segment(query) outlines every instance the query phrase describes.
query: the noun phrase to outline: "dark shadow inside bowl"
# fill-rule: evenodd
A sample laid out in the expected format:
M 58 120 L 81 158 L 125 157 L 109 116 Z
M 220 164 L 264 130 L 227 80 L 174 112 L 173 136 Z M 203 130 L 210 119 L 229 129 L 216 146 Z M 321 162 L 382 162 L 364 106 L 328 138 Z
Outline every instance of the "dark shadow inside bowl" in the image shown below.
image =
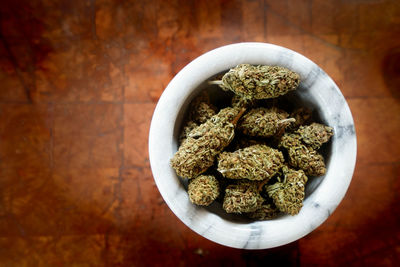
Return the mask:
M 178 150 L 178 142 L 180 134 L 188 118 L 190 102 L 204 90 L 206 90 L 210 96 L 210 100 L 213 105 L 220 109 L 230 106 L 233 93 L 224 91 L 216 85 L 209 85 L 207 81 L 215 80 L 226 72 L 222 72 L 209 78 L 195 89 L 184 102 L 185 103 L 177 116 L 174 127 L 174 138 L 173 142 L 176 146 L 175 150 Z M 322 118 L 318 106 L 307 93 L 302 93 L 306 90 L 301 83 L 298 89 L 278 98 L 275 100 L 267 100 L 263 105 L 270 107 L 274 105 L 289 112 L 294 109 L 301 107 L 306 107 L 312 110 L 312 116 L 311 121 L 326 124 Z M 245 216 L 238 214 L 227 214 L 222 208 L 222 199 L 217 200 L 209 206 L 204 208 L 224 219 L 238 223 L 248 223 L 252 221 Z M 323 180 L 325 176 L 321 176 L 319 177 L 310 177 L 306 185 L 305 196 L 305 201 L 309 198 L 318 187 Z M 318 152 L 322 154 L 325 160 L 326 168 L 329 169 L 332 149 L 332 140 L 322 146 Z M 187 191 L 188 179 L 180 177 L 180 180 Z M 289 215 L 282 214 L 281 213 L 275 220 Z

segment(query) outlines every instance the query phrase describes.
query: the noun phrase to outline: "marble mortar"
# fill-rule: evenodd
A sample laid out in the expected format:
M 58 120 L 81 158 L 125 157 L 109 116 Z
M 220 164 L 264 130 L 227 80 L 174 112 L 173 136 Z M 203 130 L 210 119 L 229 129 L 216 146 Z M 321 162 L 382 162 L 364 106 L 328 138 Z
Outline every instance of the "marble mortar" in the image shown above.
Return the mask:
M 149 137 L 149 153 L 151 168 L 157 187 L 168 206 L 180 220 L 195 232 L 212 241 L 230 247 L 248 249 L 265 249 L 287 244 L 305 236 L 322 224 L 332 213 L 343 199 L 352 178 L 356 159 L 356 135 L 352 115 L 347 103 L 339 88 L 327 74 L 311 60 L 287 48 L 265 43 L 239 43 L 221 47 L 205 53 L 188 64 L 172 79 L 160 98 L 152 118 Z M 260 65 L 279 65 L 290 69 L 300 74 L 302 80 L 295 96 L 303 105 L 312 107 L 318 114 L 319 119 L 324 123 L 334 128 L 334 135 L 329 145 L 326 157 L 327 171 L 324 176 L 312 179 L 307 184 L 304 205 L 299 214 L 295 216 L 283 215 L 273 220 L 261 221 L 242 220 L 236 216 L 224 214 L 219 203 L 215 203 L 206 208 L 193 205 L 189 200 L 184 179 L 180 178 L 170 166 L 170 160 L 178 148 L 177 140 L 185 111 L 193 98 L 205 85 L 205 81 L 217 74 L 228 70 L 241 63 Z

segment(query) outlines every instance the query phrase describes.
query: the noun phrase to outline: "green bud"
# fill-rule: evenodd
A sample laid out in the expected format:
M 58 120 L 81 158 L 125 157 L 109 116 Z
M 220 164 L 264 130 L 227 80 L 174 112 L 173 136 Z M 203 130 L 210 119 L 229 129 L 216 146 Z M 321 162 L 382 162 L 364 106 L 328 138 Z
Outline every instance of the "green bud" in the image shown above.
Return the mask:
M 193 178 L 206 171 L 212 165 L 217 154 L 219 154 L 232 140 L 234 136 L 234 131 L 235 125 L 240 116 L 244 111 L 232 108 L 225 108 L 204 123 L 191 131 L 185 141 L 181 145 L 171 160 L 171 165 L 176 171 L 178 175 L 182 177 Z
M 238 129 L 245 134 L 251 136 L 266 137 L 270 137 L 277 133 L 281 128 L 287 125 L 288 120 L 292 121 L 294 119 L 287 119 L 288 115 L 285 111 L 274 108 L 257 108 L 251 110 L 242 117 L 238 125 Z
M 289 159 L 289 164 L 296 168 L 302 169 L 307 175 L 314 176 L 320 176 L 326 174 L 326 169 L 324 160 L 323 156 L 316 151 L 311 148 L 304 145 L 301 145 L 296 147 L 290 147 L 288 151 Z
M 316 150 L 318 150 L 324 143 L 328 142 L 333 135 L 333 128 L 317 123 L 313 123 L 310 125 L 306 126 L 302 126 L 295 132 L 301 136 L 301 138 L 302 142 Z
M 308 179 L 302 170 L 297 171 L 284 166 L 282 170 L 284 177 L 284 181 L 276 183 L 267 187 L 267 191 L 269 195 L 272 199 L 277 208 L 281 211 L 287 213 L 291 215 L 295 215 L 299 212 L 303 205 L 303 201 L 305 196 L 305 185 Z
M 211 204 L 219 195 L 219 184 L 217 180 L 214 176 L 210 175 L 202 175 L 190 180 L 188 187 L 189 198 L 191 202 L 197 205 L 207 206 Z
M 210 104 L 209 104 L 205 102 L 200 102 L 196 104 L 195 104 L 190 111 L 190 119 L 200 124 L 204 123 L 209 119 L 216 114 L 216 108 Z
M 185 125 L 182 130 L 181 134 L 179 138 L 179 144 L 182 144 L 192 130 L 201 124 L 206 122 L 209 119 L 216 114 L 216 108 L 210 103 L 210 99 L 207 91 L 203 90 L 202 92 L 191 101 L 189 109 L 189 116 L 188 121 L 186 121 Z
M 225 195 L 223 203 L 223 209 L 228 213 L 244 213 L 253 212 L 257 210 L 265 200 L 261 196 L 258 191 L 258 183 L 248 181 L 244 181 L 237 184 L 228 186 L 225 191 Z
M 198 127 L 198 124 L 192 121 L 188 121 L 184 127 L 183 128 L 181 133 L 179 137 L 179 144 L 182 144 L 187 137 L 191 131 L 197 127 Z
M 304 144 L 301 140 L 301 136 L 297 133 L 285 133 L 281 139 L 278 147 L 284 147 L 288 152 L 289 164 L 296 168 L 302 169 L 307 175 L 314 176 L 320 176 L 326 173 L 326 169 L 324 160 L 323 156 L 311 147 Z
M 302 143 L 299 135 L 295 133 L 285 133 L 281 138 L 279 143 L 278 146 L 280 148 L 284 147 L 282 148 L 288 149 L 292 147 L 296 147 L 302 145 Z
M 283 155 L 280 151 L 264 145 L 255 145 L 233 152 L 223 152 L 218 157 L 218 170 L 224 177 L 234 179 L 264 180 L 270 178 L 277 173 L 282 166 L 284 161 Z
M 248 64 L 240 64 L 225 74 L 222 79 L 220 87 L 225 90 L 230 90 L 239 95 L 245 98 L 264 99 L 277 97 L 283 95 L 292 90 L 296 89 L 300 82 L 300 76 L 296 73 L 291 71 L 286 68 L 277 66 L 256 66 Z

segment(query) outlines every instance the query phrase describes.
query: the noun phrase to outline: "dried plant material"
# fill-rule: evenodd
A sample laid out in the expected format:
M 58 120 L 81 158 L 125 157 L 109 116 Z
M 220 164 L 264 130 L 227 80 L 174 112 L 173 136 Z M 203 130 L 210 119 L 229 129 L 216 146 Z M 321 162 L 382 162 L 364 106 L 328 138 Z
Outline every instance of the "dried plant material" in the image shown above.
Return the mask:
M 179 137 L 179 144 L 182 144 L 192 130 L 201 124 L 206 122 L 209 119 L 216 114 L 217 109 L 210 103 L 210 99 L 209 95 L 207 91 L 203 91 L 191 101 L 189 108 L 189 117 L 185 124 Z
M 294 133 L 290 134 L 286 133 L 283 136 L 280 142 L 279 147 L 284 147 L 288 151 L 289 163 L 293 167 L 301 169 L 308 175 L 313 176 L 320 176 L 326 174 L 326 169 L 324 160 L 322 155 L 312 148 L 305 145 L 301 142 L 301 137 L 298 133 Z
M 242 181 L 237 184 L 228 186 L 225 191 L 225 195 L 223 203 L 223 209 L 228 213 L 244 213 L 253 212 L 257 210 L 262 204 L 264 200 L 259 193 L 257 187 L 257 183 L 248 181 Z
M 235 93 L 231 100 L 231 107 L 219 111 L 211 104 L 209 94 L 204 90 L 189 104 L 188 119 L 179 138 L 181 144 L 171 161 L 171 165 L 179 176 L 189 178 L 188 192 L 190 201 L 196 205 L 207 206 L 214 201 L 222 201 L 224 210 L 228 213 L 243 213 L 246 217 L 256 220 L 266 220 L 275 218 L 281 211 L 293 215 L 298 214 L 303 204 L 307 176 L 319 176 L 325 174 L 326 170 L 323 156 L 316 151 L 333 136 L 333 131 L 331 127 L 316 123 L 309 125 L 312 113 L 310 109 L 302 107 L 294 110 L 290 115 L 285 111 L 277 108 L 278 104 L 286 106 L 276 98 L 298 87 L 300 80 L 299 75 L 283 67 L 271 66 L 256 66 L 242 63 L 219 77 L 219 81 L 210 82 L 210 84 L 217 84 L 223 89 Z M 235 127 L 239 133 L 235 136 Z M 226 105 L 223 100 L 220 105 Z M 251 111 L 244 114 L 246 109 Z M 284 163 L 286 157 L 288 162 Z
M 232 98 L 231 103 L 232 107 L 242 108 L 246 108 L 247 109 L 252 107 L 255 106 L 256 102 L 256 100 L 255 99 L 243 98 L 242 96 L 238 95 L 235 94 Z
M 232 179 L 266 180 L 270 178 L 277 173 L 282 166 L 284 161 L 283 155 L 279 150 L 263 145 L 255 145 L 233 152 L 223 152 L 218 157 L 218 170 L 224 177 Z
M 279 129 L 283 128 L 295 120 L 293 119 L 288 119 L 288 113 L 282 110 L 272 107 L 274 108 L 257 108 L 251 110 L 242 117 L 238 125 L 238 129 L 245 134 L 251 136 L 266 137 L 270 137 L 276 134 L 279 130 Z
M 179 148 L 171 160 L 171 165 L 180 177 L 193 178 L 206 171 L 212 165 L 217 154 L 221 152 L 232 140 L 234 136 L 234 131 L 235 125 L 244 111 L 233 108 L 225 108 L 204 123 L 191 131 L 186 139 Z
M 298 214 L 303 205 L 303 201 L 305 196 L 305 185 L 308 179 L 304 172 L 301 170 L 294 170 L 284 166 L 282 170 L 284 177 L 283 182 L 278 182 L 274 184 L 267 187 L 267 191 L 269 195 L 272 199 L 277 208 L 281 211 L 289 214 L 294 215 Z
M 248 64 L 241 64 L 231 69 L 223 76 L 222 81 L 212 82 L 220 85 L 219 86 L 225 90 L 230 90 L 239 95 L 245 98 L 260 99 L 274 98 L 285 94 L 288 92 L 296 89 L 300 82 L 300 75 L 286 68 L 278 66 L 256 66 Z
M 320 176 L 326 174 L 326 169 L 324 160 L 323 156 L 316 151 L 311 148 L 304 145 L 301 145 L 296 147 L 291 147 L 288 149 L 289 161 L 290 165 L 296 168 L 302 169 L 307 175 L 314 176 Z
M 204 123 L 209 119 L 216 114 L 216 108 L 210 104 L 208 104 L 205 102 L 200 102 L 193 106 L 193 107 L 190 111 L 190 119 L 195 122 L 200 124 Z
M 302 143 L 300 137 L 297 133 L 285 133 L 281 138 L 279 144 L 278 143 L 278 148 L 283 148 L 288 149 L 292 147 L 294 147 L 302 145 Z
M 190 180 L 188 187 L 189 198 L 191 202 L 197 205 L 207 206 L 211 204 L 219 195 L 219 184 L 217 180 L 214 176 L 210 175 L 202 175 Z
M 326 174 L 326 169 L 323 156 L 316 151 L 322 144 L 328 141 L 333 134 L 333 128 L 317 123 L 314 123 L 308 126 L 302 126 L 294 133 L 288 133 L 284 134 L 280 141 L 279 146 L 287 149 L 289 158 L 289 164 L 294 167 L 302 169 L 307 175 L 314 176 L 320 176 Z
M 258 209 L 253 212 L 247 214 L 248 217 L 252 219 L 259 220 L 267 220 L 275 218 L 279 213 L 279 209 L 273 204 L 262 204 Z
M 197 127 L 198 127 L 198 124 L 192 121 L 188 121 L 184 127 L 183 128 L 181 133 L 179 137 L 179 144 L 182 144 L 187 137 L 191 131 Z
M 312 112 L 310 109 L 302 107 L 295 109 L 291 114 L 290 112 L 290 117 L 295 119 L 295 121 L 288 126 L 288 130 L 292 130 L 293 131 L 297 129 L 302 125 L 306 124 L 311 118 L 312 114 Z
M 324 143 L 328 142 L 333 135 L 333 128 L 319 123 L 313 123 L 310 125 L 306 126 L 302 126 L 295 132 L 301 136 L 301 138 L 302 142 L 316 150 L 318 150 Z

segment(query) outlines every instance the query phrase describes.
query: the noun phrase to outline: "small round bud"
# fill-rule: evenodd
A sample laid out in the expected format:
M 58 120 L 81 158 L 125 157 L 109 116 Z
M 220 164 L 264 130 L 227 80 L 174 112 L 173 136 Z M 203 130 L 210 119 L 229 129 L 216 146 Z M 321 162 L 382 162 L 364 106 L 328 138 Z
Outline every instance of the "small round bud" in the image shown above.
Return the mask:
M 219 195 L 219 184 L 217 180 L 214 176 L 208 175 L 201 175 L 191 180 L 188 186 L 188 190 L 189 198 L 191 202 L 197 205 L 207 206 L 211 204 Z
M 313 123 L 310 125 L 306 126 L 302 126 L 295 132 L 301 136 L 301 140 L 307 145 L 317 150 L 325 143 L 328 142 L 333 135 L 333 128 L 322 124 L 317 123 Z
M 285 111 L 274 108 L 257 108 L 251 110 L 242 117 L 239 123 L 238 129 L 245 134 L 251 136 L 266 137 L 270 137 L 276 134 L 281 127 L 282 127 L 281 122 L 283 122 L 287 119 L 288 115 Z

